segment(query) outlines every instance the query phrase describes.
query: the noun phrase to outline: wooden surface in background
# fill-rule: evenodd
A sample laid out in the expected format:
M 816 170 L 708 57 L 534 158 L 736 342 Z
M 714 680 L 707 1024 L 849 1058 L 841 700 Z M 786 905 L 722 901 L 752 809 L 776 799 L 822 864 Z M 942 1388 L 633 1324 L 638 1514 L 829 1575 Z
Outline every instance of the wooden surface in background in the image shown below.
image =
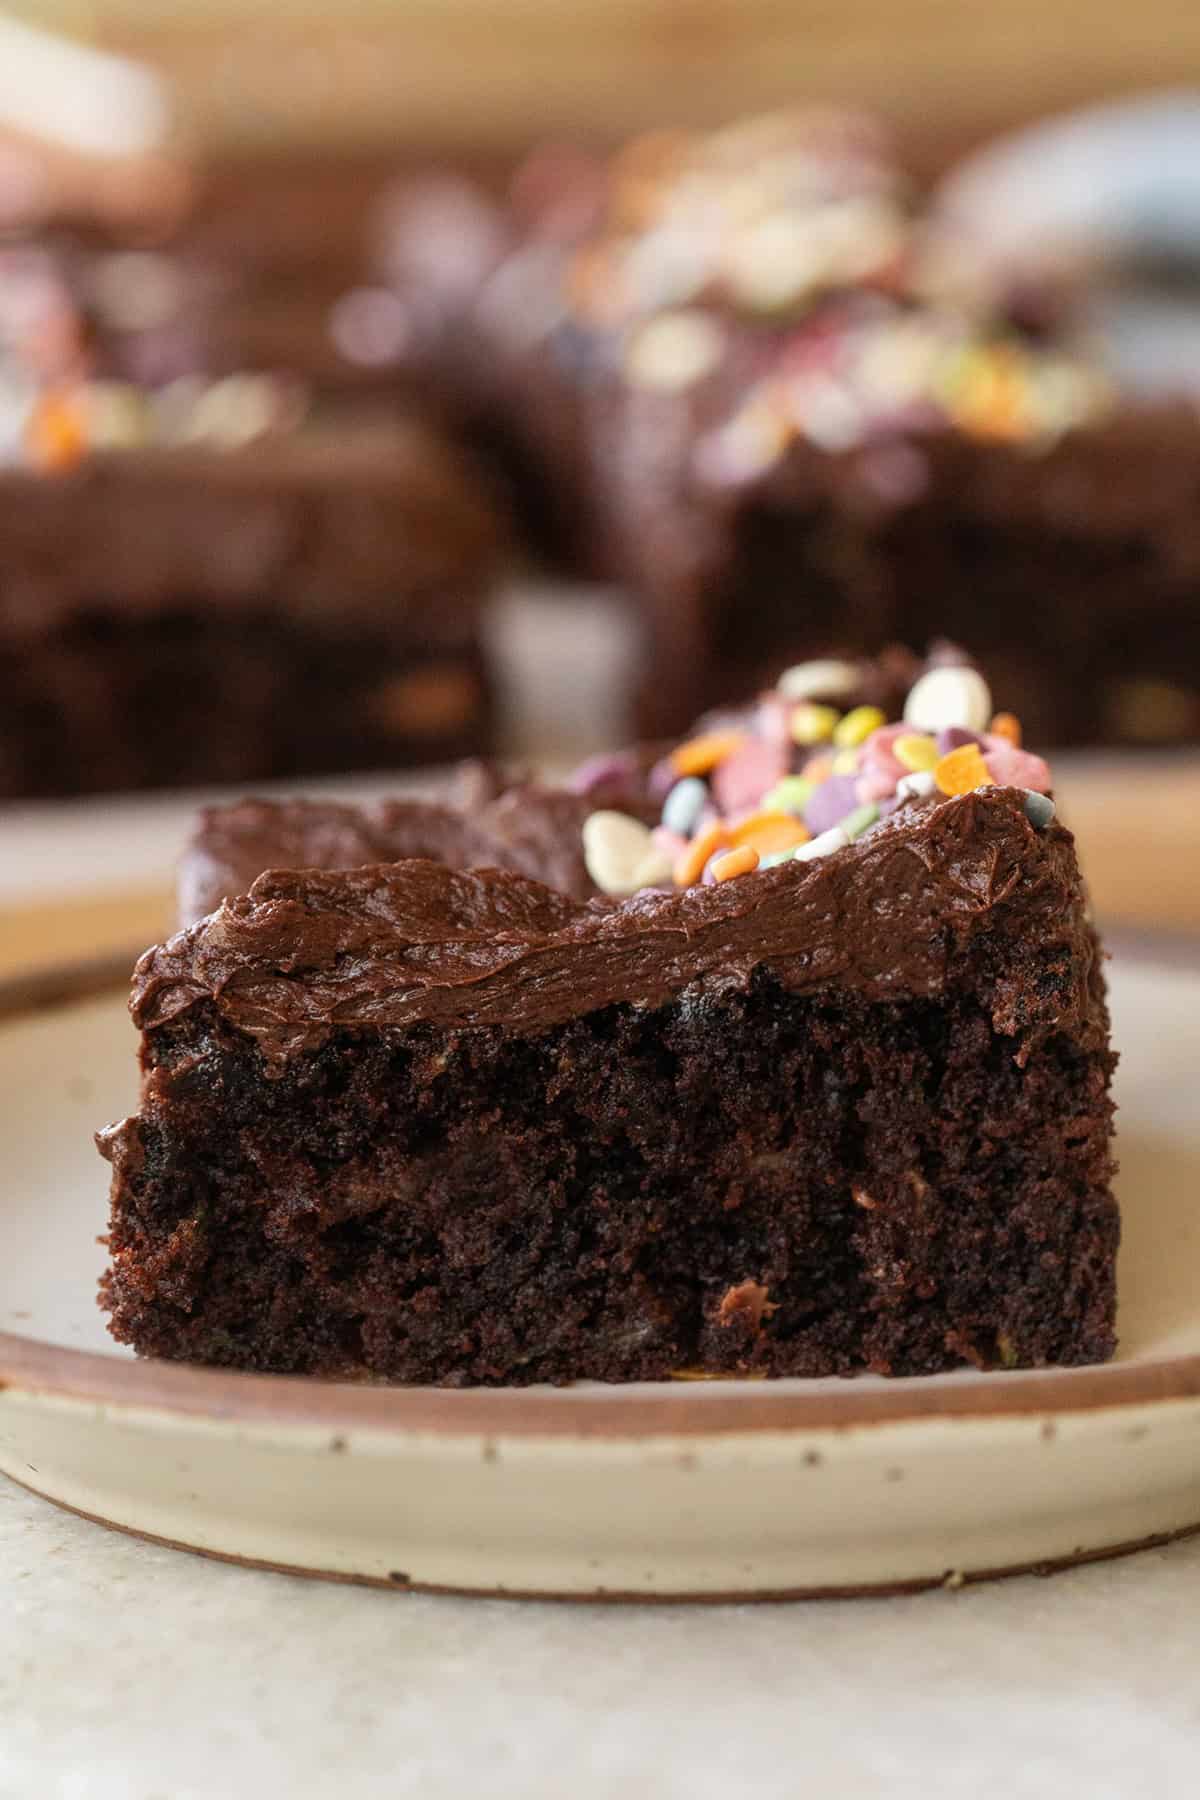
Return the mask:
M 708 122 L 802 97 L 878 106 L 913 135 L 974 136 L 1057 108 L 1138 88 L 1186 83 L 1200 77 L 1200 7 L 1192 0 L 1147 0 L 1133 7 L 1110 0 L 1011 0 L 991 7 L 976 0 L 604 0 L 342 0 L 335 10 L 314 0 L 172 0 L 99 0 L 90 10 L 93 36 L 105 46 L 147 58 L 179 84 L 184 122 L 203 145 L 520 144 L 546 132 L 620 132 L 663 120 Z M 26 0 L 26 12 L 71 20 L 68 0 Z

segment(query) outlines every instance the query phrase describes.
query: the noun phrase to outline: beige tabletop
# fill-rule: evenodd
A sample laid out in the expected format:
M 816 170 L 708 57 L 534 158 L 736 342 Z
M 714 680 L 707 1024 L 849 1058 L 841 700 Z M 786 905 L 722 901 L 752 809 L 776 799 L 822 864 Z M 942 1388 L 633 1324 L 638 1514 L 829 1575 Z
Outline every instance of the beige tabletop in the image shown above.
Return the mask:
M 0 1794 L 7 1800 L 229 1800 L 285 1793 L 292 1800 L 414 1795 L 423 1800 L 730 1800 L 735 1797 L 918 1800 L 1183 1800 L 1200 1790 L 1199 1539 L 1057 1576 L 899 1598 L 757 1606 L 616 1608 L 426 1597 L 315 1583 L 202 1560 L 102 1530 L 0 1481 Z

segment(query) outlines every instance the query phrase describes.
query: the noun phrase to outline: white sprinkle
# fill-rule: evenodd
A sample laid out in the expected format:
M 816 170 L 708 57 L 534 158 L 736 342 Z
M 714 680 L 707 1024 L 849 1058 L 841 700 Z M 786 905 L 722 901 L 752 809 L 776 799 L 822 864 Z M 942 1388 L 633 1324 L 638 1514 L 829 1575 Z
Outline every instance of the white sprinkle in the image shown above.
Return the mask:
M 856 691 L 860 680 L 858 669 L 851 663 L 834 660 L 814 660 L 792 666 L 783 672 L 776 684 L 777 690 L 788 700 L 844 697 Z
M 897 784 L 896 792 L 897 798 L 922 797 L 935 792 L 936 784 L 934 773 L 930 769 L 904 775 Z
M 836 825 L 799 847 L 794 854 L 794 860 L 803 862 L 824 857 L 846 846 L 852 841 L 840 825 Z
M 718 322 L 697 310 L 680 310 L 663 314 L 640 327 L 631 338 L 625 351 L 625 372 L 630 381 L 640 387 L 677 391 L 687 388 L 708 374 L 720 361 L 724 347 L 724 334 Z
M 664 862 L 648 828 L 636 819 L 616 811 L 601 809 L 589 815 L 582 828 L 582 839 L 586 869 L 598 888 L 608 895 L 623 896 L 636 892 L 640 886 L 654 885 L 645 875 L 653 857 Z
M 931 734 L 943 729 L 957 727 L 980 733 L 986 730 L 993 713 L 992 699 L 987 683 L 978 671 L 963 665 L 934 668 L 920 678 L 909 692 L 904 711 L 904 721 L 920 731 Z

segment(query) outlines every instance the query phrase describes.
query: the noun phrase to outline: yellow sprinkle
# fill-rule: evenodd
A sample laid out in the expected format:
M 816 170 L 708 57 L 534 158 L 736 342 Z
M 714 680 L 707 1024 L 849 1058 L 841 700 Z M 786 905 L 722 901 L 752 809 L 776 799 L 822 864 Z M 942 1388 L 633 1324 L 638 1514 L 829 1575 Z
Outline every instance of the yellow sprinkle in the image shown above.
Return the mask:
M 759 861 L 759 852 L 749 844 L 744 844 L 719 857 L 712 863 L 712 873 L 714 881 L 718 883 L 757 869 Z
M 855 774 L 858 770 L 859 764 L 859 755 L 857 749 L 843 748 L 836 753 L 832 759 L 831 772 L 835 775 Z
M 713 732 L 689 740 L 678 746 L 671 754 L 672 767 L 679 776 L 705 776 L 721 762 L 738 750 L 744 741 L 743 734 L 731 732 Z
M 835 708 L 805 701 L 794 708 L 790 718 L 790 731 L 794 742 L 803 746 L 810 746 L 825 742 L 834 737 L 839 721 L 839 714 Z
M 851 710 L 838 722 L 832 733 L 834 744 L 840 748 L 851 748 L 862 744 L 872 732 L 886 724 L 886 714 L 877 706 L 863 705 Z
M 967 744 L 954 749 L 939 760 L 934 770 L 935 781 L 940 791 L 947 795 L 961 795 L 991 782 L 991 777 L 979 747 L 974 744 Z
M 923 734 L 907 734 L 896 739 L 891 746 L 893 755 L 909 772 L 919 772 L 933 769 L 939 761 L 939 754 L 935 740 L 931 737 Z

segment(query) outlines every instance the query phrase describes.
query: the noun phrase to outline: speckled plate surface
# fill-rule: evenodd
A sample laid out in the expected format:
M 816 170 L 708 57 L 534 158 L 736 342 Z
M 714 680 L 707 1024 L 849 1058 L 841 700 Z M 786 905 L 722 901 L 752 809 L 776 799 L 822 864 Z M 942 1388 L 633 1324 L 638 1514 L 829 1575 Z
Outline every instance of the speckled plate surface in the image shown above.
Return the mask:
M 1124 1056 L 1118 1085 L 1124 1233 L 1119 1359 L 1105 1369 L 902 1381 L 705 1383 L 445 1393 L 242 1376 L 136 1361 L 111 1347 L 93 1299 L 105 1213 L 105 1172 L 89 1133 L 133 1104 L 135 1040 L 119 987 L 86 993 L 70 978 L 0 995 L 0 1087 L 5 1103 L 4 1256 L 0 1260 L 0 1469 L 31 1488 L 97 1519 L 194 1549 L 322 1575 L 410 1586 L 580 1596 L 765 1596 L 920 1585 L 1075 1560 L 1200 1526 L 1200 1130 L 1193 1097 L 1200 1063 L 1200 973 L 1143 957 L 1118 956 L 1111 970 L 1116 1033 Z

